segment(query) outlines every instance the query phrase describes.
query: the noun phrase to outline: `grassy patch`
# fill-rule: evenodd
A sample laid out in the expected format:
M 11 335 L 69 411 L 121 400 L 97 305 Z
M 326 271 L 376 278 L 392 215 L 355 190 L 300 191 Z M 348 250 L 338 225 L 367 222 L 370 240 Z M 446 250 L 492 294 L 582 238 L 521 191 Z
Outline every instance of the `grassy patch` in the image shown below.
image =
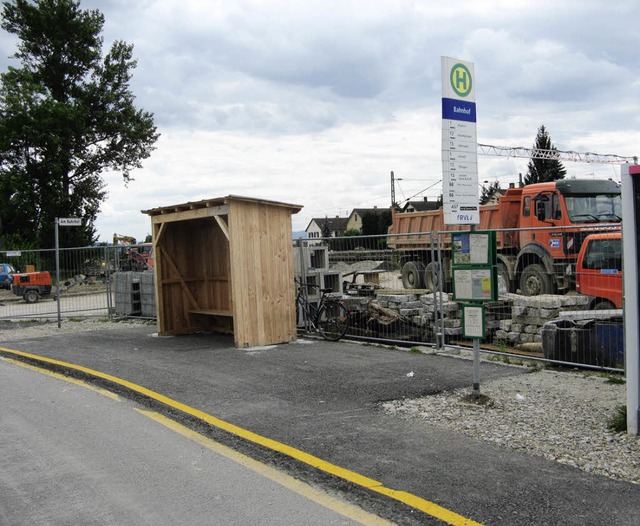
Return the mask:
M 609 420 L 607 425 L 608 429 L 614 432 L 622 433 L 627 431 L 627 405 L 621 405 L 616 408 L 616 411 L 613 416 Z
M 500 362 L 509 365 L 514 365 L 521 366 L 525 365 L 525 360 L 521 358 L 504 355 L 500 355 L 491 355 L 488 360 L 496 362 Z
M 475 395 L 472 393 L 467 395 L 466 395 L 459 400 L 462 402 L 468 404 L 487 407 L 492 407 L 494 404 L 494 400 L 490 397 L 486 395 L 482 394 Z

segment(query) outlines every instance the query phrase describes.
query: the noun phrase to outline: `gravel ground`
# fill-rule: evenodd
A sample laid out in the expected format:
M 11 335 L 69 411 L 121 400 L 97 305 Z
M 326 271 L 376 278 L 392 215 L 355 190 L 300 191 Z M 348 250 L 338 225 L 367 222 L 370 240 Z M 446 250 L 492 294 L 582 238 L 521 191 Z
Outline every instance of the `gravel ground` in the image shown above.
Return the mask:
M 88 318 L 86 319 L 63 320 L 59 329 L 57 326 L 57 321 L 41 321 L 23 320 L 19 321 L 7 320 L 0 320 L 0 342 L 13 341 L 44 336 L 69 333 L 102 330 L 115 330 L 124 326 L 137 327 L 144 325 L 154 328 L 156 323 L 146 320 L 128 320 L 113 322 L 99 318 Z
M 532 373 L 481 383 L 480 388 L 482 404 L 469 401 L 470 388 L 447 392 L 422 398 L 386 402 L 381 405 L 386 412 L 406 418 L 423 420 L 428 425 L 449 429 L 477 439 L 490 441 L 504 447 L 543 457 L 593 473 L 640 484 L 640 438 L 610 431 L 607 426 L 619 407 L 626 404 L 626 388 L 625 384 L 611 383 L 610 377 L 590 372 L 563 372 L 535 368 Z
M 439 394 L 417 399 L 406 399 L 381 403 L 383 410 L 392 415 L 424 421 L 425 425 L 442 427 L 471 437 L 496 443 L 501 446 L 540 456 L 587 471 L 630 482 L 640 485 L 640 438 L 610 431 L 607 426 L 619 406 L 626 404 L 626 385 L 609 381 L 615 375 L 602 375 L 591 372 L 570 372 L 533 368 L 531 373 L 482 383 L 480 389 L 484 403 L 473 403 L 468 400 L 469 388 Z M 153 329 L 156 324 L 143 320 L 130 320 L 114 323 L 99 319 L 87 319 L 75 321 L 64 321 L 59 329 L 56 322 L 0 321 L 0 343 L 55 334 L 97 330 L 117 329 L 123 326 L 147 325 Z

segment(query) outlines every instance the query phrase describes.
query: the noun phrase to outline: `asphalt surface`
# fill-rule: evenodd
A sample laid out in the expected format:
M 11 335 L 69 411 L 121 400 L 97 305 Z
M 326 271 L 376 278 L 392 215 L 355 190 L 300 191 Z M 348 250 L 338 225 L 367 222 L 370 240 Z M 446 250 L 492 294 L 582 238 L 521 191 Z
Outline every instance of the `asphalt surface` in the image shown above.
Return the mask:
M 385 487 L 407 492 L 479 523 L 497 525 L 638 525 L 640 513 L 640 486 L 590 474 L 540 458 L 429 426 L 428 422 L 404 419 L 381 412 L 378 405 L 380 401 L 431 394 L 471 384 L 471 361 L 343 342 L 309 341 L 256 349 L 235 349 L 231 337 L 209 334 L 163 338 L 152 336 L 154 328 L 146 327 L 60 335 L 5 343 L 1 346 L 80 365 L 124 379 L 262 436 L 293 447 L 331 463 L 381 482 Z M 208 435 L 266 463 L 273 464 L 302 479 L 327 487 L 367 510 L 401 524 L 443 524 L 439 520 L 398 501 L 363 488 L 281 454 L 205 424 L 172 408 L 165 412 Z M 507 375 L 528 374 L 521 369 L 483 362 L 480 382 Z M 154 409 L 164 410 L 160 402 L 147 400 Z M 111 384 L 110 388 L 126 394 L 127 389 Z
M 197 526 L 227 526 L 237 524 L 272 526 L 355 526 L 372 523 L 377 518 L 318 492 L 273 469 L 265 471 L 265 466 L 207 440 L 200 440 L 187 430 L 142 408 L 135 402 L 94 390 L 37 371 L 0 360 L 0 434 L 2 446 L 11 454 L 0 455 L 0 524 L 8 526 L 62 525 L 139 526 L 182 525 Z

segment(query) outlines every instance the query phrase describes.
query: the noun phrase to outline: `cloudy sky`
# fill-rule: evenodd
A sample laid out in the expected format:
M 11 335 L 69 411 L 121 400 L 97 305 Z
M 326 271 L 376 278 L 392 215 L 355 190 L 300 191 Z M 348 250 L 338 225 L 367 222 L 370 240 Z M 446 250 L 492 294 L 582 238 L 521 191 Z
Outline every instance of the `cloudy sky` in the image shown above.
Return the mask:
M 395 172 L 397 200 L 426 196 L 435 199 L 441 192 L 441 55 L 475 63 L 478 142 L 498 146 L 532 146 L 539 126 L 545 124 L 557 149 L 629 156 L 640 154 L 640 33 L 635 25 L 640 17 L 638 0 L 534 0 L 459 0 L 455 2 L 424 0 L 213 0 L 83 0 L 82 7 L 100 9 L 105 15 L 105 52 L 114 38 L 133 43 L 138 66 L 131 81 L 138 107 L 153 113 L 161 136 L 156 149 L 126 188 L 119 174 L 105 174 L 109 195 L 96 224 L 101 240 L 108 241 L 115 232 L 142 239 L 151 231 L 149 218 L 140 210 L 233 194 L 264 198 L 305 206 L 294 218 L 294 230 L 304 230 L 312 217 L 347 216 L 354 207 L 390 206 L 390 171 Z M 498 181 L 505 187 L 526 172 L 527 159 L 479 156 L 479 181 Z M 619 166 L 565 162 L 569 176 L 619 179 Z M 4 65 L 14 43 L 3 34 L 0 45 Z

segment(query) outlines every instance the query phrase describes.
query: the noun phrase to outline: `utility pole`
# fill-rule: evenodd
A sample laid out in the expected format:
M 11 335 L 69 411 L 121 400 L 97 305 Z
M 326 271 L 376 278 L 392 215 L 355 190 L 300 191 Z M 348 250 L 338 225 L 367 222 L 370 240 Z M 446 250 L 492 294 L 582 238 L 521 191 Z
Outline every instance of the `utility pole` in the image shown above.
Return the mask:
M 392 170 L 390 174 L 391 178 L 391 206 L 394 207 L 398 204 L 397 203 L 395 193 L 395 180 L 399 181 L 403 180 L 401 178 L 395 179 L 394 173 Z
M 391 178 L 391 206 L 394 207 L 395 205 L 395 184 L 394 173 L 392 170 L 390 174 Z

